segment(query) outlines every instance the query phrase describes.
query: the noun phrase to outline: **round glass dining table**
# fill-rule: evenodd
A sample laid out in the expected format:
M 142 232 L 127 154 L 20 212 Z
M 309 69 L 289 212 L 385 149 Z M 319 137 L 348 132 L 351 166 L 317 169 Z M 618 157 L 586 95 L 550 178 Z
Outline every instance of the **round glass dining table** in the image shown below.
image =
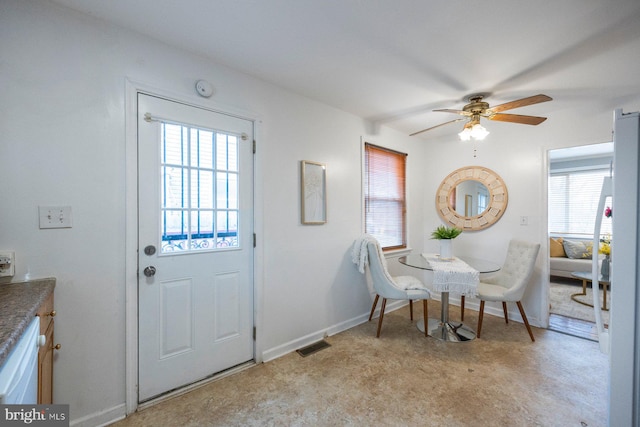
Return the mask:
M 440 319 L 428 318 L 427 333 L 428 335 L 439 340 L 451 342 L 463 342 L 475 339 L 476 335 L 474 330 L 460 322 L 454 322 L 449 319 L 449 292 L 441 292 L 441 314 Z M 455 256 L 480 273 L 491 273 L 499 271 L 501 266 L 493 262 L 481 259 L 463 256 Z M 433 270 L 433 268 L 427 259 L 420 254 L 410 254 L 410 255 L 399 257 L 398 261 L 402 264 L 415 268 L 426 270 Z M 419 330 L 424 333 L 425 329 L 424 321 L 421 320 L 416 323 Z

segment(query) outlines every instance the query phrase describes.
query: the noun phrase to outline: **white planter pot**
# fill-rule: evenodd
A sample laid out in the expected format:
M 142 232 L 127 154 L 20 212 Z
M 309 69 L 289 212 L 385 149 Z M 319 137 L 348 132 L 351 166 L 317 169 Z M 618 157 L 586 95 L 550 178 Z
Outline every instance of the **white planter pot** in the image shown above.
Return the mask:
M 440 258 L 445 259 L 452 259 L 453 257 L 453 249 L 452 245 L 453 243 L 453 239 L 441 239 L 440 242 Z

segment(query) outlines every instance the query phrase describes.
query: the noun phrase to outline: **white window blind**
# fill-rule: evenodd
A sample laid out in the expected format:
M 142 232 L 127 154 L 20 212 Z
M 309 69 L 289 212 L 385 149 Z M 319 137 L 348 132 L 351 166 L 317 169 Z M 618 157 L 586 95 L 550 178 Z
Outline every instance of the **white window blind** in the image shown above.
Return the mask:
M 583 235 L 587 237 L 593 236 L 594 229 L 603 178 L 609 175 L 609 169 L 601 169 L 574 171 L 568 171 L 551 173 L 549 181 L 549 233 L 556 235 Z M 611 234 L 611 218 L 604 217 L 604 212 L 599 212 L 603 217 L 601 232 L 605 234 Z M 611 206 L 611 199 L 608 199 L 605 206 Z
M 377 238 L 383 249 L 391 249 L 406 248 L 406 191 L 405 186 L 406 154 L 373 145 L 366 143 L 365 148 L 365 180 L 364 184 L 365 204 L 365 232 Z

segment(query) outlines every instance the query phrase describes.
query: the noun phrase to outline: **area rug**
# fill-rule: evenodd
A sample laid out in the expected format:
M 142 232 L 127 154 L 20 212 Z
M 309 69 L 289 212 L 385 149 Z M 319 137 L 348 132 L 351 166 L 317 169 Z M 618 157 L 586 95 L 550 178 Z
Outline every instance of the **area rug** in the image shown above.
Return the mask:
M 554 278 L 550 285 L 550 313 L 591 322 L 595 322 L 595 313 L 593 308 L 579 303 L 571 299 L 571 294 L 582 293 L 582 282 L 577 280 Z M 591 285 L 587 285 L 587 295 L 575 297 L 581 301 L 592 303 L 593 299 Z M 609 311 L 602 311 L 602 317 L 605 324 L 609 323 Z M 607 292 L 607 306 L 610 306 L 610 292 Z M 601 302 L 603 298 L 603 291 L 599 288 Z

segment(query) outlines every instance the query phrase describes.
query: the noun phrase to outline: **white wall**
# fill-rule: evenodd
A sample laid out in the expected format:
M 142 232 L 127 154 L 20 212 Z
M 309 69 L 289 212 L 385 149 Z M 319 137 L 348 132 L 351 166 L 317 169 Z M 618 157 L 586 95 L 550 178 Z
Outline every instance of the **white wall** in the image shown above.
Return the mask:
M 256 206 L 259 227 L 257 259 L 261 296 L 258 330 L 264 358 L 275 357 L 313 336 L 335 331 L 366 319 L 371 302 L 362 276 L 351 263 L 349 253 L 352 242 L 361 232 L 361 138 L 366 128 L 363 120 L 221 66 L 203 57 L 184 52 L 43 1 L 6 0 L 0 3 L 1 88 L 0 157 L 0 248 L 16 251 L 16 280 L 56 276 L 56 341 L 63 345 L 55 357 L 54 402 L 70 404 L 73 425 L 97 425 L 125 414 L 125 249 L 126 199 L 125 80 L 129 79 L 200 102 L 192 86 L 197 79 L 207 79 L 216 87 L 212 103 L 254 113 L 259 117 L 256 183 L 262 205 Z M 299 160 L 326 162 L 328 173 L 328 224 L 321 226 L 301 226 L 299 218 Z M 385 129 L 367 140 L 409 153 L 410 240 L 420 245 L 424 201 L 421 177 L 422 145 L 398 133 Z M 38 205 L 72 205 L 73 229 L 39 230 Z

